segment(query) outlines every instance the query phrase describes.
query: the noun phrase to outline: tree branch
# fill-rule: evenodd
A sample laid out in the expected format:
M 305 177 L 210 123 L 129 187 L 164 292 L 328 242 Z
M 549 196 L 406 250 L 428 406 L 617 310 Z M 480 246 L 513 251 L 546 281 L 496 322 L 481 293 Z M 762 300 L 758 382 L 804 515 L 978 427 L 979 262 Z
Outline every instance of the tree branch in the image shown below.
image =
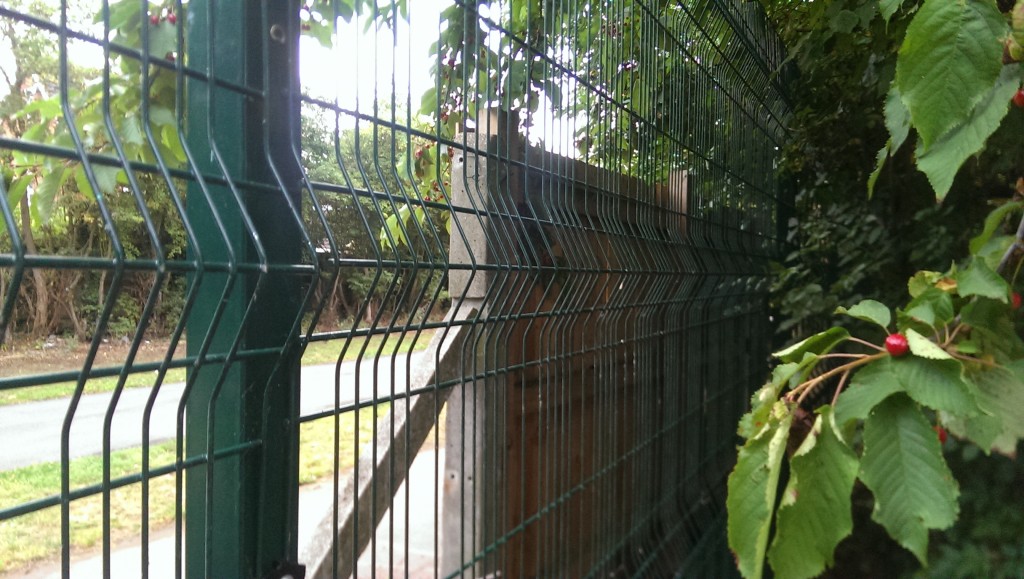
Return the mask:
M 1018 226 L 1014 242 L 1006 251 L 1001 259 L 999 264 L 996 270 L 998 274 L 1003 274 L 1015 254 L 1019 251 L 1024 251 L 1024 217 L 1023 215 Z

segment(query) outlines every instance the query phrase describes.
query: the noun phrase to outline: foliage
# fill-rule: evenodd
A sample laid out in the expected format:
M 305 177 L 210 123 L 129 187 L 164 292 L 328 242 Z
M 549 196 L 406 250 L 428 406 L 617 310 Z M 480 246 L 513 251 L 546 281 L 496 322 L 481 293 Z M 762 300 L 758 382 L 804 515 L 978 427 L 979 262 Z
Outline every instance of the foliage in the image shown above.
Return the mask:
M 860 157 L 839 165 L 852 171 L 850 183 L 835 182 L 843 171 L 828 167 L 828 155 L 865 142 L 830 142 L 828 151 L 813 150 L 814 135 L 796 144 L 803 153 L 790 154 L 790 172 L 818 171 L 818 180 L 803 193 L 817 215 L 807 232 L 812 243 L 790 257 L 827 256 L 816 264 L 783 274 L 782 285 L 789 288 L 781 304 L 797 315 L 786 327 L 805 331 L 823 309 L 853 302 L 853 307 L 836 309 L 856 323 L 823 331 L 775 354 L 782 362 L 769 382 L 752 397 L 750 412 L 740 421 L 739 434 L 746 440 L 729 483 L 729 540 L 743 575 L 761 577 L 765 559 L 779 577 L 815 577 L 833 563 L 836 547 L 851 531 L 851 498 L 860 484 L 874 495 L 872 519 L 925 566 L 928 560 L 930 530 L 951 528 L 959 513 L 960 491 L 942 451 L 945 431 L 985 452 L 1014 454 L 1024 434 L 1019 410 L 1024 404 L 1024 347 L 1014 323 L 1020 298 L 1016 292 L 1024 233 L 1024 219 L 1015 235 L 1001 235 L 1001 224 L 1020 213 L 1020 203 L 1006 203 L 992 212 L 982 232 L 970 241 L 971 256 L 943 271 L 923 270 L 909 278 L 905 306 L 893 310 L 876 300 L 845 300 L 838 296 L 875 292 L 872 281 L 904 266 L 885 250 L 902 245 L 899 236 L 874 228 L 880 220 L 919 221 L 926 236 L 942 236 L 942 213 L 960 201 L 955 178 L 966 161 L 987 146 L 1002 145 L 1008 128 L 1020 123 L 1008 106 L 1024 75 L 1012 45 L 1024 26 L 988 0 L 953 3 L 929 0 L 919 3 L 873 2 L 812 3 L 800 7 L 778 2 L 776 15 L 789 11 L 813 27 L 804 30 L 798 58 L 819 59 L 831 44 L 849 43 L 828 57 L 856 62 L 852 85 L 862 85 L 852 99 L 884 100 L 885 105 L 866 122 L 871 137 L 887 139 L 875 162 Z M 892 185 L 879 179 L 885 172 L 902 184 L 913 182 L 904 169 L 914 166 L 925 175 L 935 198 L 947 200 L 947 208 L 920 207 L 912 216 L 857 209 L 835 192 Z M 843 113 L 820 101 L 804 110 L 804 126 L 839 123 Z M 821 223 L 821 215 L 834 216 L 852 231 L 846 242 L 829 243 L 829 236 L 844 229 Z M 829 383 L 835 388 L 829 405 L 810 404 Z M 910 348 L 878 345 L 890 332 Z M 804 62 L 812 77 L 827 74 L 825 67 Z M 830 287 L 812 284 L 818 271 L 826 277 L 835 280 Z M 856 46 L 868 47 L 867 58 L 850 50 Z M 864 176 L 863 167 L 877 165 L 874 174 Z M 1019 149 L 1019 131 L 1008 139 Z M 986 168 L 1004 169 L 997 159 Z M 882 259 L 871 264 L 871 252 Z M 976 181 L 963 189 L 979 189 Z
M 189 240 L 184 227 L 185 184 L 174 172 L 187 167 L 181 141 L 186 113 L 181 97 L 187 3 L 121 0 L 97 9 L 97 2 L 69 2 L 67 7 L 69 27 L 111 39 L 109 52 L 100 45 L 69 38 L 66 65 L 62 69 L 60 39 L 46 29 L 9 16 L 0 19 L 0 28 L 14 55 L 14 70 L 4 70 L 10 88 L 0 105 L 0 132 L 15 141 L 48 145 L 49 149 L 22 147 L 0 151 L 4 193 L 16 226 L 15 236 L 5 235 L 0 250 L 9 251 L 22 242 L 28 255 L 183 260 Z M 401 166 L 423 142 L 410 143 L 405 133 L 366 123 L 359 130 L 330 123 L 303 111 L 303 164 L 313 181 L 346 183 L 362 192 L 357 195 L 318 194 L 327 205 L 324 216 L 348 258 L 374 258 L 380 248 L 372 246 L 383 224 L 375 215 L 394 216 L 396 203 L 384 201 L 374 210 L 373 192 L 409 192 L 411 179 L 396 172 L 381 175 L 374 171 L 343 175 L 345 167 L 372 166 L 378 157 L 385 166 Z M 140 328 L 143 310 L 157 280 L 152 274 L 127 272 L 115 287 L 110 271 L 89 269 L 33 268 L 19 287 L 8 331 L 33 337 L 68 333 L 81 340 L 100 332 L 110 337 L 127 337 Z M 345 268 L 349 278 L 321 291 L 334 313 L 326 322 L 360 318 L 358 303 L 370 300 L 372 310 L 414 308 L 409 288 L 439 285 L 439 276 L 421 273 L 396 277 L 386 272 L 373 284 L 373 271 Z M 331 12 L 348 21 L 363 13 L 367 22 L 384 26 L 407 12 L 402 2 L 378 9 L 375 2 L 309 2 L 302 10 L 305 33 L 329 44 L 334 26 Z M 144 331 L 165 336 L 179 320 L 186 289 L 184 275 L 174 272 L 164 277 Z M 10 10 L 53 21 L 61 17 L 55 4 L 32 0 L 10 1 Z M 13 272 L 8 268 L 0 269 L 0 301 L 5 299 Z M 447 216 L 434 204 L 430 217 L 442 224 Z M 309 224 L 318 224 L 313 207 L 305 206 Z M 100 315 L 109 304 L 110 316 L 101 324 Z M 447 232 L 439 225 L 439 236 L 446 244 Z
M 178 191 L 182 185 L 168 174 L 136 167 L 158 164 L 171 170 L 185 161 L 179 137 L 173 62 L 177 43 L 176 20 L 168 9 L 151 3 L 150 14 L 140 14 L 140 2 L 119 2 L 92 16 L 79 2 L 68 5 L 68 21 L 104 30 L 117 45 L 149 48 L 137 55 L 109 50 L 100 69 L 90 69 L 71 57 L 61 67 L 59 39 L 23 22 L 6 18 L 0 23 L 10 35 L 15 69 L 8 77 L 10 91 L 2 104 L 5 135 L 26 142 L 42 143 L 67 153 L 58 157 L 27 148 L 9 149 L 0 158 L 4 178 L 3 189 L 17 227 L 15 240 L 29 254 L 178 259 L 183 256 L 186 240 L 179 215 L 183 208 Z M 152 275 L 129 273 L 113 288 L 108 273 L 79 270 L 32 268 L 30 282 L 21 286 L 10 329 L 23 329 L 34 335 L 69 332 L 82 339 L 99 329 L 116 336 L 130 335 L 136 328 L 153 284 Z M 182 303 L 183 279 L 175 274 L 165 276 L 148 329 L 162 333 L 175 322 Z M 47 3 L 17 2 L 10 7 L 46 18 L 56 18 L 55 7 Z M 118 292 L 105 328 L 92 325 L 108 292 Z M 100 54 L 101 49 L 71 41 L 67 51 Z M 4 270 L 5 287 L 12 272 Z
M 985 154 L 968 160 L 960 169 L 941 205 L 937 205 L 927 177 L 916 168 L 913 133 L 908 133 L 903 146 L 891 151 L 874 181 L 874 195 L 865 200 L 864 192 L 877 164 L 876 152 L 890 139 L 885 106 L 896 71 L 896 60 L 908 26 L 916 13 L 917 3 L 889 4 L 897 9 L 886 22 L 875 0 L 838 0 L 831 2 L 767 2 L 767 9 L 800 71 L 791 92 L 796 113 L 791 126 L 792 139 L 785 149 L 782 177 L 797 185 L 797 212 L 789 223 L 791 250 L 781 266 L 772 304 L 783 322 L 778 345 L 824 329 L 833 323 L 831 313 L 838 304 L 855 303 L 869 296 L 891 304 L 900 301 L 905 281 L 917 269 L 942 270 L 965 253 L 974 227 L 995 205 L 1011 198 L 1020 169 L 1018 156 Z M 1024 116 L 1013 110 L 989 139 L 986 151 L 1018 151 L 1020 135 L 1024 130 Z
M 406 158 L 410 148 L 417 149 L 426 146 L 420 139 L 412 140 L 405 130 L 390 128 L 376 122 L 343 127 L 342 115 L 330 120 L 311 108 L 303 111 L 302 142 L 304 167 L 317 192 L 321 212 L 343 258 L 375 262 L 392 256 L 430 258 L 432 253 L 447 249 L 448 234 L 442 224 L 447 214 L 427 195 L 414 204 L 405 202 L 416 191 L 400 172 L 377 171 L 374 167 L 396 167 L 396 159 Z M 381 308 L 396 312 L 407 312 L 418 305 L 420 290 L 429 286 L 431 295 L 441 281 L 438 273 L 423 269 L 414 273 L 407 267 L 385 272 L 375 267 L 345 267 L 339 269 L 339 279 L 335 289 L 322 288 L 322 297 L 327 300 L 326 313 L 328 322 L 344 319 L 358 320 Z M 321 183 L 345 184 L 347 192 L 341 193 L 321 187 Z M 306 206 L 307 223 L 319 223 L 312 217 L 315 207 Z M 418 214 L 415 222 L 408 216 L 414 206 Z M 395 222 L 402 216 L 407 217 L 401 227 Z M 323 239 L 327 232 L 316 232 Z
M 854 475 L 875 495 L 874 519 L 924 564 L 927 559 L 929 529 L 946 529 L 956 520 L 958 488 L 947 466 L 932 422 L 987 451 L 1013 453 L 1024 434 L 1020 412 L 1024 390 L 1024 344 L 1009 321 L 1013 315 L 1010 286 L 978 256 L 965 265 L 941 274 L 926 272 L 910 281 L 911 302 L 894 313 L 876 301 L 865 301 L 843 311 L 876 327 L 877 336 L 893 329 L 907 338 L 911 353 L 901 357 L 836 327 L 775 354 L 782 362 L 769 383 L 752 397 L 752 410 L 741 420 L 740 433 L 746 440 L 729 483 L 730 543 L 746 576 L 761 576 L 760 563 L 766 557 L 779 577 L 810 577 L 821 573 L 832 560 L 834 548 L 851 530 L 850 514 Z M 800 404 L 828 379 L 840 378 L 832 403 L 806 413 Z M 792 436 L 788 482 L 777 508 L 775 494 L 787 441 Z M 816 376 L 812 372 L 821 361 L 839 359 L 844 363 Z M 839 352 L 838 346 L 851 343 L 864 345 L 876 352 Z M 812 422 L 810 434 L 794 427 L 793 423 Z M 750 504 L 751 496 L 766 497 L 757 506 Z M 774 538 L 769 544 L 768 531 L 774 519 Z

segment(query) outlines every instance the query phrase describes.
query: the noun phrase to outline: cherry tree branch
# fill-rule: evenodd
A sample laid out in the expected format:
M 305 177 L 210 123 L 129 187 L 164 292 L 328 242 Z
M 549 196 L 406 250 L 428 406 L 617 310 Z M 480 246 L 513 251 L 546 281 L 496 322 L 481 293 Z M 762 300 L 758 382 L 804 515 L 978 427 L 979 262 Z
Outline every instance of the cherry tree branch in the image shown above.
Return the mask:
M 1006 270 L 1014 256 L 1019 252 L 1024 252 L 1024 217 L 1023 215 L 1018 226 L 1014 242 L 1006 251 L 1002 257 L 996 271 L 1001 274 Z

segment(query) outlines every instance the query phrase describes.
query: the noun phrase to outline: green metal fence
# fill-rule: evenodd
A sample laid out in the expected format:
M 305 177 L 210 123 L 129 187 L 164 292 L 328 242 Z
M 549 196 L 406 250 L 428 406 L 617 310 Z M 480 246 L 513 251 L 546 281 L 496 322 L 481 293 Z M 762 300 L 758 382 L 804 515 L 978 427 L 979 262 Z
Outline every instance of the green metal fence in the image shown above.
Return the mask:
M 768 261 L 778 256 L 791 199 L 776 177 L 788 111 L 784 52 L 757 3 L 716 0 L 665 2 L 369 0 L 115 2 L 10 0 L 0 7 L 0 159 L 2 184 L 0 413 L 0 574 L 49 565 L 64 577 L 631 576 L 727 576 L 735 573 L 724 540 L 725 479 L 735 455 L 735 423 L 765 371 L 770 325 L 767 308 Z

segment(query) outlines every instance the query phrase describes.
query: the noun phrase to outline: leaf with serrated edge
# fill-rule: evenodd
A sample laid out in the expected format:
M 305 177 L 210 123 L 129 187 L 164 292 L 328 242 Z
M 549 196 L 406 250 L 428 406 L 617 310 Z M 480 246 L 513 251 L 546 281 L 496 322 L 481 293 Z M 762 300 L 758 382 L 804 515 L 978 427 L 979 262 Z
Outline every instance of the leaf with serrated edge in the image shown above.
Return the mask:
M 922 292 L 907 304 L 903 314 L 934 328 L 950 322 L 955 316 L 953 303 L 950 294 L 933 287 Z
M 977 396 L 979 405 L 986 414 L 965 418 L 962 422 L 966 431 L 960 432 L 950 429 L 955 435 L 967 437 L 988 453 L 992 450 L 1012 455 L 1016 449 L 1018 441 L 1024 437 L 1024 362 L 1018 362 L 1010 366 L 990 368 L 973 372 L 970 375 L 978 390 Z
M 760 435 L 749 440 L 739 451 L 736 465 L 728 480 L 727 512 L 728 516 L 728 540 L 730 548 L 735 556 L 739 570 L 744 577 L 759 579 L 763 574 L 765 554 L 778 485 L 778 481 L 792 417 L 782 402 L 777 402 L 781 409 L 781 418 L 773 415 L 772 428 L 762 431 Z
M 903 0 L 879 0 L 879 11 L 887 23 L 892 16 L 899 8 L 902 4 Z
M 917 557 L 922 564 L 926 564 L 929 529 L 942 529 L 954 524 L 958 510 L 958 488 L 941 453 L 941 447 L 934 431 L 917 404 L 905 396 L 897 394 L 876 407 L 865 423 L 864 432 L 864 451 L 861 463 L 860 477 L 876 498 L 872 518 L 886 528 L 890 535 Z
M 1013 320 L 1006 305 L 995 300 L 984 298 L 978 298 L 962 308 L 960 313 L 963 323 L 971 328 L 971 340 L 977 343 L 981 350 L 994 356 L 997 363 L 1007 364 L 1024 356 L 1024 343 L 1015 331 Z
M 800 370 L 801 365 L 796 363 L 778 365 L 774 370 L 770 381 L 751 396 L 751 410 L 742 417 L 739 423 L 738 434 L 744 438 L 751 438 L 761 431 L 768 423 L 772 406 L 777 401 L 782 390 L 793 376 Z
M 850 336 L 846 329 L 839 327 L 834 327 L 815 335 L 776 353 L 773 355 L 785 362 L 797 362 L 802 361 L 805 353 L 810 352 L 816 354 L 822 354 L 831 351 L 835 346 L 844 341 Z
M 886 332 L 891 320 L 891 313 L 888 307 L 881 303 L 875 300 L 868 299 L 862 301 L 848 309 L 841 307 L 837 308 L 836 313 L 841 314 L 845 314 L 855 318 L 874 323 L 882 327 Z
M 851 512 L 851 494 L 858 469 L 858 458 L 838 436 L 831 407 L 825 406 L 820 409 L 813 428 L 790 460 L 790 476 L 776 518 L 776 529 L 768 557 L 776 576 L 790 578 L 815 577 L 833 563 L 833 553 L 839 542 L 851 533 L 853 526 Z
M 963 368 L 960 362 L 953 359 L 933 360 L 912 356 L 897 359 L 891 359 L 890 368 L 905 392 L 916 401 L 924 406 L 937 410 L 942 410 L 968 416 L 980 413 L 971 385 L 962 379 Z
M 875 406 L 894 393 L 904 391 L 891 369 L 891 358 L 883 358 L 865 366 L 853 375 L 849 385 L 840 395 L 836 403 L 835 413 L 837 423 L 842 425 L 852 420 L 861 420 L 866 418 Z
M 873 197 L 874 188 L 877 181 L 881 174 L 883 168 L 890 155 L 891 145 L 892 142 L 891 137 L 882 148 L 876 153 L 876 167 L 869 176 L 867 183 L 868 193 L 869 199 Z
M 978 254 L 997 231 L 1002 224 L 1004 220 L 1008 215 L 1024 208 L 1024 202 L 1019 201 L 1005 203 L 990 213 L 986 218 L 982 232 L 970 240 L 969 251 L 973 254 Z
M 912 298 L 916 298 L 928 289 L 932 289 L 937 281 L 942 277 L 942 273 L 931 271 L 919 271 L 908 280 L 908 291 Z
M 897 87 L 894 82 L 890 87 L 884 107 L 884 120 L 891 137 L 890 152 L 894 153 L 899 150 L 909 134 L 910 124 L 910 117 L 909 112 L 903 103 L 901 96 Z
M 967 268 L 960 271 L 956 275 L 958 283 L 958 292 L 963 298 L 976 295 L 993 299 L 1007 303 L 1009 294 L 1009 285 L 999 274 L 994 271 L 982 259 L 974 259 Z
M 917 167 L 927 176 L 940 201 L 949 190 L 959 169 L 967 159 L 981 151 L 989 137 L 1001 124 L 1008 111 L 1007 102 L 1015 92 L 1018 81 L 1011 67 L 1006 67 L 995 86 L 986 94 L 965 120 L 940 137 L 926 150 L 922 142 L 918 142 L 915 152 L 917 159 Z
M 953 359 L 951 355 L 929 339 L 912 329 L 907 329 L 905 333 L 911 352 L 915 355 L 924 358 L 935 360 Z
M 896 73 L 896 82 L 926 151 L 941 136 L 964 120 L 996 80 L 1002 67 L 1000 38 L 1006 33 L 1006 22 L 994 2 L 951 2 L 947 0 L 926 0 L 909 25 L 899 52 Z

